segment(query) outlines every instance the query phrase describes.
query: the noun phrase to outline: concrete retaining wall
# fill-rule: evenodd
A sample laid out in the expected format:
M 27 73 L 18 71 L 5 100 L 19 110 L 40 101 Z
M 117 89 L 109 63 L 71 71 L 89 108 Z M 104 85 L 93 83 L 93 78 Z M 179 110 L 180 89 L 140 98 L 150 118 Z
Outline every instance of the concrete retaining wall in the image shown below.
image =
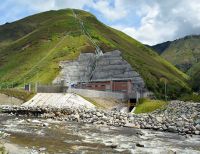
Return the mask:
M 41 85 L 37 86 L 37 92 L 40 93 L 59 93 L 66 92 L 66 90 L 67 88 L 63 86 L 59 85 Z
M 133 87 L 135 91 L 139 86 L 140 88 L 138 89 L 145 87 L 144 81 L 143 80 L 139 74 L 139 73 L 134 70 L 129 63 L 122 58 L 121 53 L 120 51 L 116 50 L 115 51 L 103 53 L 105 54 L 99 58 L 96 62 L 95 68 L 92 75 L 92 78 L 90 79 L 92 71 L 92 69 L 95 63 L 95 54 L 93 53 L 86 53 L 80 54 L 79 58 L 75 61 L 64 61 L 60 63 L 61 71 L 59 75 L 53 82 L 53 84 L 60 84 L 63 79 L 66 83 L 68 83 L 87 82 L 91 80 L 93 81 L 106 80 L 122 79 L 127 78 L 131 79 L 133 82 Z
M 85 89 L 79 89 L 71 88 L 66 91 L 70 93 L 75 93 L 82 96 L 93 98 L 111 98 L 120 100 L 124 101 L 128 99 L 127 95 L 123 93 L 114 92 L 104 91 L 91 90 Z

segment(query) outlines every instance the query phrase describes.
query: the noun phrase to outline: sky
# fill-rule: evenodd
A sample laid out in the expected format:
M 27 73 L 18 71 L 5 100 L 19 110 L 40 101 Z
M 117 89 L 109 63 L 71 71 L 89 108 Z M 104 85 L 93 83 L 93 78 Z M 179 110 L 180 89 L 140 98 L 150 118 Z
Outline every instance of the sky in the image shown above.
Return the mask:
M 200 0 L 1 0 L 0 9 L 0 24 L 3 24 L 7 22 L 12 22 L 33 14 L 45 11 L 51 10 L 55 10 L 67 8 L 71 8 L 82 9 L 90 12 L 96 16 L 102 22 L 112 27 L 122 31 L 127 34 L 145 44 L 152 45 L 170 40 L 174 40 L 183 37 L 187 35 L 191 35 L 200 34 Z

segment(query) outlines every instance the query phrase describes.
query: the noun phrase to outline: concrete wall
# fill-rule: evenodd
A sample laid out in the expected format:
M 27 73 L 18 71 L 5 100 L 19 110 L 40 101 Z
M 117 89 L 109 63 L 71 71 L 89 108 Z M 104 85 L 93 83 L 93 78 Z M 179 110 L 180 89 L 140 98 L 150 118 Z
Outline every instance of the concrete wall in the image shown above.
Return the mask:
M 86 97 L 95 98 L 111 98 L 120 100 L 124 100 L 123 101 L 128 99 L 126 94 L 122 93 L 105 91 L 99 91 L 95 90 L 81 89 L 69 88 L 67 91 L 67 92 L 72 93 L 72 92 Z
M 66 90 L 67 88 L 63 86 L 59 85 L 38 85 L 37 88 L 37 92 L 40 93 L 59 93 L 66 92 Z

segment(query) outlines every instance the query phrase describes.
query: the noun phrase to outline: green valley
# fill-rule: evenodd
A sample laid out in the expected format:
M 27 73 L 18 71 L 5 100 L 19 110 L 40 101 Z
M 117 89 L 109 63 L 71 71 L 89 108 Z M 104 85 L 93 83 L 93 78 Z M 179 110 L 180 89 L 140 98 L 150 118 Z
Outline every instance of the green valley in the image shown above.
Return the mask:
M 178 68 L 188 74 L 191 78 L 191 83 L 195 91 L 199 91 L 200 89 L 200 44 L 199 45 L 200 40 L 200 36 L 198 35 L 190 35 L 192 36 L 187 36 L 183 38 L 170 42 L 165 42 L 151 47 L 160 54 L 161 54 L 161 56 L 173 64 Z
M 82 33 L 79 22 L 74 17 L 71 9 L 63 9 L 65 10 L 50 11 L 33 15 L 12 23 L 8 23 L 0 26 L 0 81 L 5 85 L 1 85 L 1 87 L 10 84 L 17 86 L 21 85 L 25 82 L 38 82 L 46 84 L 51 83 L 54 78 L 59 74 L 59 62 L 63 60 L 72 60 L 77 58 L 81 52 L 94 52 L 95 48 L 85 35 Z M 190 87 L 188 84 L 189 77 L 171 64 L 162 58 L 156 53 L 136 40 L 119 31 L 109 27 L 97 20 L 97 18 L 91 14 L 87 12 L 79 10 L 74 10 L 80 19 L 83 21 L 86 28 L 92 37 L 101 48 L 105 52 L 117 49 L 121 51 L 124 59 L 129 62 L 134 69 L 138 71 L 143 78 L 149 90 L 154 92 L 157 97 L 163 97 L 164 89 L 164 83 L 159 79 L 164 78 L 168 81 L 168 93 L 171 98 L 175 98 L 181 94 L 190 91 Z

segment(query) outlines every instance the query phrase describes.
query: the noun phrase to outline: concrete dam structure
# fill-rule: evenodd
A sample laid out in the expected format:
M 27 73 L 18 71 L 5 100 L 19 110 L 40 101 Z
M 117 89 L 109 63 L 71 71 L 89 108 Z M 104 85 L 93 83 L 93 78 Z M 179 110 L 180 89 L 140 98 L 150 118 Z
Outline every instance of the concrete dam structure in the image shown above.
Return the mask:
M 121 91 L 123 91 L 123 87 L 129 88 L 130 89 L 131 87 L 131 91 L 135 93 L 143 90 L 145 86 L 144 82 L 139 73 L 134 70 L 129 63 L 122 58 L 121 53 L 119 50 L 114 50 L 116 51 L 108 52 L 104 53 L 103 55 L 98 58 L 96 58 L 94 53 L 81 53 L 78 59 L 73 61 L 64 61 L 60 62 L 60 65 L 61 71 L 59 75 L 53 82 L 53 84 L 60 84 L 63 82 L 69 86 L 73 84 L 77 85 L 80 83 L 84 83 L 89 84 L 84 87 L 86 89 L 91 89 L 95 90 L 102 89 L 105 91 L 114 91 L 119 92 L 122 87 Z M 112 82 L 109 86 L 107 82 L 110 82 L 111 80 Z M 131 83 L 131 86 L 127 84 Z M 81 86 L 77 88 L 83 87 L 84 86 Z M 99 87 L 104 87 L 105 88 L 101 88 Z M 122 83 L 123 81 L 124 85 Z

